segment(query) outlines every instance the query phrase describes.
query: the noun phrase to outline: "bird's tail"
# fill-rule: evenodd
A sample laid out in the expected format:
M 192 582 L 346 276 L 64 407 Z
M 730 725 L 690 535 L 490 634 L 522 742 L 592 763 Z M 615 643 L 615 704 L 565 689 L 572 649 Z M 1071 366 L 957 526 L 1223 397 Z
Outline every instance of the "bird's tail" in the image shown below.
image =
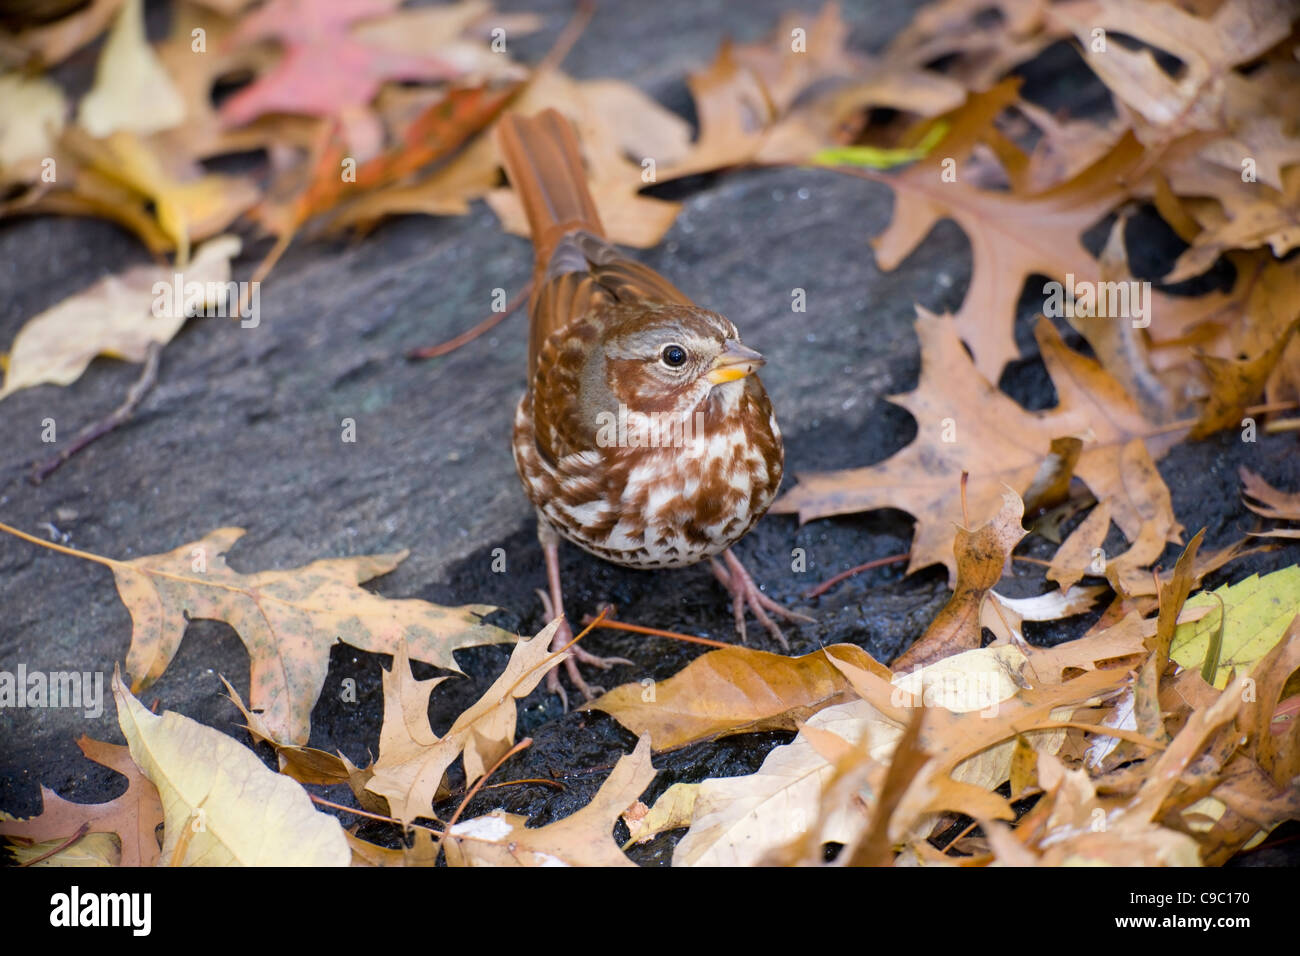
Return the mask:
M 545 270 L 556 245 L 564 235 L 579 229 L 603 238 L 604 232 L 594 200 L 589 190 L 576 136 L 568 120 L 555 109 L 547 109 L 530 118 L 511 113 L 504 116 L 497 127 L 498 145 L 508 177 L 520 197 L 529 225 L 539 270 Z

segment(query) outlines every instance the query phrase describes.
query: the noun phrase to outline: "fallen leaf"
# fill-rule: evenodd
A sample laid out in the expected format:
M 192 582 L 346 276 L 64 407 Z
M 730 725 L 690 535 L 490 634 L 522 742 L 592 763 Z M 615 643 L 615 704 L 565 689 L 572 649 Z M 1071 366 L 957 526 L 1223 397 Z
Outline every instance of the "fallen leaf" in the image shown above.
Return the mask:
M 85 845 L 86 838 L 113 835 L 117 838 L 113 861 L 107 856 L 94 865 L 153 866 L 159 861 L 160 850 L 156 830 L 165 818 L 158 791 L 132 760 L 127 747 L 98 741 L 83 735 L 76 743 L 87 758 L 126 777 L 128 782 L 126 792 L 110 801 L 100 804 L 74 804 L 42 786 L 42 813 L 26 820 L 0 816 L 0 835 L 52 842 L 50 849 L 69 838 L 84 824 L 90 825 L 87 836 L 70 846 L 62 862 L 54 865 L 89 865 L 71 863 L 74 848 L 99 856 L 104 847 L 98 840 Z
M 363 42 L 349 29 L 357 22 L 395 13 L 402 0 L 285 0 L 273 0 L 242 19 L 226 43 L 239 46 L 273 38 L 282 46 L 282 56 L 276 64 L 222 104 L 218 114 L 226 128 L 238 126 L 272 112 L 340 118 L 355 157 L 360 161 L 376 155 L 382 146 L 382 131 L 367 107 L 384 81 L 443 80 L 456 78 L 460 69 L 428 50 L 414 55 Z
M 172 551 L 127 561 L 103 560 L 112 568 L 120 596 L 131 614 L 134 626 L 126 663 L 136 693 L 160 678 L 176 653 L 189 621 L 196 619 L 222 620 L 235 629 L 251 656 L 250 706 L 259 712 L 275 739 L 301 745 L 309 736 L 311 711 L 323 686 L 332 645 L 340 641 L 367 652 L 393 654 L 408 644 L 415 659 L 459 673 L 452 651 L 463 647 L 515 641 L 514 635 L 481 622 L 481 616 L 495 609 L 481 604 L 448 609 L 416 599 L 386 599 L 357 585 L 393 570 L 408 552 L 319 560 L 299 568 L 248 573 L 237 572 L 226 565 L 225 554 L 245 532 L 238 528 L 222 528 Z
M 185 118 L 185 106 L 171 79 L 146 39 L 144 23 L 143 0 L 126 0 L 116 18 L 100 57 L 94 85 L 80 102 L 77 122 L 93 137 L 102 138 L 120 130 L 146 135 L 178 125 Z
M 1170 649 L 1170 657 L 1184 667 L 1199 670 L 1206 658 L 1207 648 L 1213 636 L 1222 629 L 1222 645 L 1218 653 L 1214 687 L 1224 689 L 1231 673 L 1243 674 L 1251 671 L 1256 663 L 1276 645 L 1300 610 L 1300 566 L 1292 565 L 1261 577 L 1256 574 L 1212 592 L 1200 592 L 1185 603 L 1186 608 L 1206 607 L 1214 610 L 1196 622 L 1178 625 Z M 1218 613 L 1221 606 L 1226 610 L 1226 617 Z
M 691 826 L 694 815 L 694 809 L 700 784 L 695 783 L 677 783 L 669 787 L 650 808 L 639 801 L 626 811 L 622 817 L 629 830 L 630 838 L 624 849 L 631 845 L 643 843 L 662 833 Z
M 1161 586 L 1156 632 L 1147 645 L 1151 652 L 1138 672 L 1133 685 L 1134 701 L 1134 714 L 1138 731 L 1152 739 L 1163 743 L 1169 740 L 1159 694 L 1160 685 L 1170 660 L 1170 650 L 1178 619 L 1190 591 L 1194 585 L 1194 567 L 1196 555 L 1205 533 L 1203 528 L 1191 540 L 1177 561 L 1169 584 Z
M 1129 539 L 1135 538 L 1145 521 L 1155 519 L 1175 541 L 1181 528 L 1174 520 L 1168 491 L 1152 463 L 1178 440 L 1179 434 L 1144 417 L 1133 402 L 1095 362 L 1066 347 L 1050 322 L 1041 319 L 1035 332 L 1060 403 L 1047 411 L 1027 412 L 976 372 L 951 321 L 921 311 L 915 326 L 921 342 L 922 368 L 917 390 L 889 400 L 907 409 L 919 423 L 920 435 L 910 446 L 879 465 L 842 471 L 798 475 L 799 484 L 773 504 L 775 513 L 798 513 L 801 521 L 886 507 L 904 508 L 918 518 L 908 572 L 936 563 L 948 566 L 950 582 L 956 582 L 956 560 L 950 549 L 949 529 L 962 520 L 958 488 L 961 472 L 969 472 L 968 509 L 977 515 L 995 511 L 1005 486 L 1027 488 L 1055 438 L 1073 435 L 1085 440 L 1074 472 L 1100 501 L 1110 501 L 1112 518 Z
M 1243 497 L 1256 501 L 1245 500 L 1245 504 L 1249 509 L 1262 516 L 1279 520 L 1300 521 L 1300 492 L 1288 493 L 1271 486 L 1260 476 L 1243 467 L 1238 470 L 1243 483 Z
M 13 844 L 7 848 L 17 866 L 54 867 L 121 867 L 121 851 L 117 837 L 113 834 L 91 832 L 62 849 L 58 848 L 66 843 L 65 839 L 50 840 L 33 844 L 29 846 Z
M 1029 276 L 1040 273 L 1058 282 L 1102 281 L 1100 266 L 1083 245 L 1080 236 L 1129 195 L 1124 179 L 1136 170 L 1144 151 L 1132 136 L 1122 139 L 1109 153 L 1064 184 L 1032 196 L 978 188 L 963 171 L 978 143 L 987 138 L 994 118 L 1017 101 L 1017 81 L 1007 80 L 985 93 L 973 95 L 964 106 L 944 118 L 951 128 L 938 149 L 900 173 L 883 173 L 868 169 L 857 170 L 855 175 L 888 185 L 896 197 L 891 225 L 872 242 L 879 268 L 890 272 L 906 259 L 942 218 L 952 218 L 969 237 L 972 249 L 972 279 L 955 321 L 962 337 L 974 355 L 976 368 L 990 381 L 997 381 L 1005 364 L 1018 356 L 1012 329 L 1021 292 Z M 1118 321 L 1116 316 L 1073 319 L 1080 332 L 1088 336 L 1088 325 Z M 1159 294 L 1152 294 L 1152 310 L 1165 304 Z M 1038 241 L 1043 234 L 1055 237 L 1051 244 Z
M 159 308 L 158 284 L 173 290 L 177 270 L 150 265 L 137 266 L 118 276 L 106 276 L 92 286 L 30 319 L 20 330 L 10 350 L 1 399 L 21 389 L 43 384 L 67 385 L 77 380 L 96 356 L 104 355 L 132 362 L 143 362 L 151 344 L 169 342 L 185 323 L 188 311 L 176 302 L 174 308 Z M 239 253 L 240 240 L 226 235 L 204 244 L 182 274 L 182 288 L 189 283 L 201 283 L 202 293 L 186 304 L 204 308 L 224 302 L 230 275 L 230 260 Z
M 584 706 L 608 712 L 636 735 L 649 735 L 656 752 L 723 735 L 774 729 L 794 729 L 797 722 L 823 708 L 844 701 L 849 687 L 823 650 L 793 658 L 740 646 L 706 652 L 670 678 L 648 685 L 633 682 L 616 688 Z M 857 646 L 836 644 L 833 649 L 887 678 L 888 671 Z
M 643 735 L 632 753 L 621 757 L 590 803 L 565 818 L 542 827 L 528 829 L 525 817 L 500 811 L 458 823 L 450 829 L 443 844 L 450 866 L 633 866 L 613 839 L 612 831 L 619 818 L 652 782 L 656 773 L 651 763 L 651 744 Z
M 595 98 L 586 98 L 586 85 L 550 70 L 532 79 L 512 108 L 521 114 L 531 115 L 548 108 L 558 109 L 574 124 L 587 167 L 588 183 L 610 242 L 644 249 L 657 244 L 675 220 L 681 204 L 639 195 L 644 186 L 642 161 L 679 150 L 679 137 L 668 111 L 647 98 L 628 96 L 643 101 L 636 139 L 624 142 L 630 126 L 625 120 L 615 124 L 604 110 L 617 106 L 617 100 L 609 94 L 608 80 L 597 85 Z M 526 237 L 529 231 L 522 207 L 513 189 L 497 189 L 487 194 L 487 202 L 508 232 Z M 634 162 L 626 156 L 634 148 L 648 151 Z M 663 142 L 656 144 L 647 138 L 649 131 L 657 131 Z M 662 182 L 666 173 L 658 168 L 655 176 Z
M 93 40 L 105 30 L 124 0 L 91 0 L 85 7 L 70 15 L 47 24 L 28 28 L 16 33 L 0 30 L 0 48 L 6 45 L 27 55 L 27 66 L 49 67 L 59 63 L 75 51 Z
M 81 191 L 83 177 L 90 173 L 106 178 L 136 194 L 135 203 L 142 207 L 152 203 L 151 216 L 177 249 L 177 264 L 183 266 L 188 262 L 191 243 L 208 238 L 222 231 L 255 202 L 260 193 L 247 178 L 203 172 L 196 164 L 180 163 L 170 169 L 153 148 L 131 132 L 119 131 L 102 140 L 92 139 L 73 126 L 64 132 L 62 144 L 90 169 L 79 173 L 74 183 L 74 192 Z
M 66 100 L 60 87 L 45 77 L 25 77 L 16 73 L 0 74 L 0 179 L 21 180 L 35 179 L 39 176 L 40 160 L 52 155 L 55 142 L 66 121 Z
M 434 734 L 427 717 L 428 696 L 441 679 L 417 681 L 411 674 L 404 644 L 395 651 L 393 669 L 384 673 L 384 718 L 379 753 L 366 789 L 386 800 L 391 815 L 405 822 L 433 815 L 432 803 L 444 783 L 445 773 L 458 756 L 463 756 L 467 786 L 480 779 L 514 744 L 518 701 L 533 691 L 544 676 L 567 658 L 567 654 L 551 654 L 550 643 L 559 622 L 553 622 L 532 638 L 518 642 L 504 671 L 476 703 L 461 714 L 443 737 Z
M 1141 121 L 1132 125 L 1144 143 L 1157 144 L 1193 131 L 1230 129 L 1237 104 L 1234 94 L 1239 75 L 1234 68 L 1251 61 L 1287 36 L 1296 12 L 1285 0 L 1225 0 L 1211 18 L 1203 18 L 1170 5 L 1149 0 L 1076 0 L 1052 6 L 1048 16 L 1075 32 L 1087 63 L 1109 88 Z M 1131 49 L 1112 41 L 1095 48 L 1097 29 L 1127 35 L 1179 57 L 1184 68 L 1174 77 L 1161 68 L 1150 49 Z
M 1110 522 L 1110 502 L 1102 502 L 1075 529 L 1056 551 L 1046 576 L 1048 580 L 1055 581 L 1062 590 L 1067 590 L 1087 574 L 1104 574 L 1104 552 L 1099 553 L 1109 530 Z
M 1024 514 L 1023 504 L 1017 494 L 1003 493 L 1001 510 L 984 524 L 972 530 L 958 527 L 954 540 L 953 550 L 957 569 L 957 581 L 952 595 L 927 628 L 924 634 L 890 665 L 893 670 L 902 671 L 926 665 L 964 650 L 979 648 L 981 641 L 981 610 L 986 596 L 1001 578 L 1013 550 L 1026 533 L 1021 524 Z
M 1060 25 L 1045 19 L 1046 0 L 939 0 L 917 10 L 912 20 L 891 42 L 886 55 L 887 65 L 903 64 L 914 67 L 943 61 L 943 69 L 973 91 L 986 91 L 1018 65 L 1032 59 L 1068 31 Z M 989 11 L 996 11 L 997 17 L 990 24 Z
M 223 734 L 169 710 L 159 717 L 151 713 L 129 693 L 115 669 L 113 687 L 121 729 L 130 747 L 131 757 L 158 789 L 166 821 L 162 858 L 174 865 L 231 866 L 347 866 L 352 856 L 337 819 L 316 810 L 301 784 L 267 769 L 254 753 Z
M 708 779 L 700 783 L 691 827 L 673 850 L 673 866 L 730 866 L 755 865 L 761 858 L 801 837 L 816 822 L 820 830 L 808 837 L 819 842 L 846 842 L 866 820 L 860 810 L 845 808 L 822 819 L 819 811 L 822 792 L 835 775 L 834 765 L 819 753 L 803 731 L 792 743 L 771 750 L 756 774 Z M 902 730 L 865 701 L 855 700 L 823 709 L 810 717 L 806 726 L 832 732 L 850 744 L 859 745 L 875 759 L 887 760 Z
M 1300 164 L 1284 170 L 1282 189 L 1275 191 L 1266 186 L 1256 184 L 1249 195 L 1224 206 L 1222 213 L 1201 222 L 1207 227 L 1195 237 L 1190 248 L 1183 253 L 1163 281 L 1176 282 L 1201 274 L 1213 265 L 1220 256 L 1231 250 L 1248 250 L 1268 247 L 1279 259 L 1300 245 L 1300 226 L 1296 223 L 1300 212 Z

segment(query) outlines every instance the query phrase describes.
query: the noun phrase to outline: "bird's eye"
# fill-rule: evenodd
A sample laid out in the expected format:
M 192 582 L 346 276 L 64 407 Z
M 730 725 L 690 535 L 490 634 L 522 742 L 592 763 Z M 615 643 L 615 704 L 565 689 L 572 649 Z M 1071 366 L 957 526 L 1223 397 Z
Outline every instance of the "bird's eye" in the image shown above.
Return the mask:
M 687 353 L 685 349 L 678 345 L 668 345 L 663 349 L 662 356 L 663 362 L 670 367 L 677 368 L 685 364 L 687 357 Z

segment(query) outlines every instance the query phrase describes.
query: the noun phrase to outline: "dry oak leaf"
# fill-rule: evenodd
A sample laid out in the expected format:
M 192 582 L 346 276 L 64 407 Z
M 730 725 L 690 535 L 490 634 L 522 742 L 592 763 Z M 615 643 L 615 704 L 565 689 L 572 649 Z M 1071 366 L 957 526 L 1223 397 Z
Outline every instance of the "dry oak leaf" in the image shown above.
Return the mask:
M 1147 420 L 1119 385 L 1097 363 L 1068 348 L 1050 322 L 1042 318 L 1035 330 L 1043 360 L 1057 391 L 1059 405 L 1046 411 L 1028 412 L 978 373 L 963 347 L 953 322 L 921 310 L 915 326 L 921 343 L 922 371 L 917 390 L 889 399 L 914 415 L 921 432 L 911 445 L 879 465 L 841 471 L 798 475 L 799 483 L 774 503 L 774 513 L 797 513 L 802 521 L 887 507 L 904 508 L 918 518 L 909 572 L 940 562 L 948 566 L 950 584 L 957 580 L 957 564 L 951 549 L 951 528 L 963 520 L 958 489 L 961 472 L 969 472 L 969 512 L 988 514 L 999 508 L 1004 486 L 1027 488 L 1057 437 L 1075 435 L 1085 441 L 1074 471 L 1099 501 L 1110 501 L 1113 520 L 1130 539 L 1135 538 L 1144 522 L 1156 518 L 1169 522 L 1168 535 L 1176 540 L 1179 529 L 1169 505 L 1169 493 L 1151 461 L 1174 445 L 1181 433 Z
M 1203 438 L 1225 428 L 1240 427 L 1245 419 L 1248 406 L 1259 397 L 1274 374 L 1296 331 L 1300 326 L 1300 303 L 1295 303 L 1296 316 L 1279 336 L 1260 353 L 1240 359 L 1228 359 L 1207 355 L 1199 356 L 1209 380 L 1210 393 L 1201 411 L 1199 420 L 1189 436 L 1193 440 Z
M 757 43 L 734 45 L 732 54 L 739 65 L 752 71 L 762 83 L 773 106 L 781 113 L 787 112 L 801 93 L 813 85 L 831 79 L 853 77 L 864 73 L 868 65 L 865 57 L 848 49 L 849 28 L 842 18 L 837 2 L 827 2 L 811 22 L 806 11 L 793 11 L 785 14 L 768 39 Z
M 428 700 L 431 692 L 443 678 L 416 680 L 411 673 L 405 645 L 396 648 L 393 669 L 384 672 L 384 714 L 378 758 L 371 769 L 372 775 L 365 789 L 387 800 L 390 814 L 406 823 L 420 816 L 432 817 L 432 804 L 443 785 L 445 774 L 457 757 L 462 755 L 468 786 L 484 775 L 514 744 L 518 701 L 532 692 L 548 672 L 567 658 L 568 653 L 551 653 L 549 644 L 559 624 L 557 619 L 532 638 L 518 642 L 504 671 L 473 706 L 464 711 L 441 738 L 433 732 L 428 719 Z
M 651 747 L 648 738 L 643 736 L 632 753 L 621 757 L 590 803 L 568 817 L 539 828 L 528 828 L 524 817 L 501 810 L 456 824 L 449 832 L 443 845 L 450 866 L 634 866 L 613 839 L 612 831 L 620 816 L 634 804 L 653 780 L 656 772 L 651 763 Z
M 1281 191 L 1256 183 L 1249 194 L 1235 197 L 1221 196 L 1220 200 L 1229 199 L 1220 210 L 1217 205 L 1208 207 L 1196 218 L 1205 228 L 1193 240 L 1190 248 L 1183 253 L 1163 281 L 1176 282 L 1198 275 L 1210 268 L 1220 256 L 1231 250 L 1269 248 L 1276 257 L 1282 257 L 1300 245 L 1300 164 L 1288 167 L 1283 173 Z
M 841 142 L 839 134 L 860 125 L 870 108 L 886 108 L 930 117 L 953 110 L 966 99 L 961 85 L 943 75 L 901 63 L 882 63 L 848 48 L 849 30 L 835 3 L 827 3 L 810 23 L 807 12 L 788 12 L 766 41 L 724 47 L 712 68 L 692 78 L 692 91 L 699 103 L 707 98 L 714 109 L 707 124 L 701 109 L 701 144 L 714 140 L 725 149 L 725 138 L 712 134 L 712 126 L 722 129 L 747 113 L 756 126 L 763 113 L 756 100 L 734 94 L 746 91 L 756 78 L 777 119 L 764 135 L 749 142 L 758 149 L 753 157 L 760 162 L 805 161 L 811 148 Z M 727 165 L 737 161 L 733 154 Z
M 872 242 L 878 266 L 886 272 L 897 267 L 944 217 L 953 219 L 969 237 L 972 251 L 972 281 L 955 319 L 963 340 L 969 345 L 981 374 L 996 382 L 1006 363 L 1018 357 L 1013 331 L 1017 305 L 1027 278 L 1039 273 L 1064 283 L 1070 274 L 1078 287 L 1081 281 L 1098 282 L 1104 278 L 1098 261 L 1085 249 L 1080 237 L 1130 194 L 1125 178 L 1136 172 L 1145 152 L 1132 136 L 1126 136 L 1108 153 L 1067 182 L 1034 196 L 980 188 L 970 182 L 969 161 L 975 146 L 991 137 L 991 123 L 1004 109 L 1016 103 L 1018 81 L 1008 79 L 985 93 L 972 95 L 967 104 L 946 118 L 951 127 L 938 149 L 905 170 L 890 174 L 862 168 L 851 174 L 888 185 L 896 197 L 890 226 Z M 1090 324 L 1121 321 L 1112 317 L 1075 319 L 1076 328 L 1087 338 Z M 1151 310 L 1163 305 L 1165 297 L 1153 293 Z
M 224 127 L 238 126 L 273 112 L 340 118 L 357 160 L 367 159 L 379 152 L 383 139 L 382 128 L 367 106 L 385 80 L 449 80 L 460 74 L 460 68 L 430 52 L 419 55 L 409 54 L 364 42 L 351 32 L 351 25 L 395 13 L 402 0 L 274 0 L 245 17 L 226 42 L 230 45 L 243 45 L 274 37 L 283 47 L 282 57 L 273 67 L 223 103 L 218 112 Z
M 1048 796 L 1021 822 L 1015 835 L 996 823 L 986 827 L 996 856 L 1013 865 L 1162 865 L 1196 866 L 1202 863 L 1201 847 L 1185 819 L 1175 828 L 1163 825 L 1175 808 L 1171 806 L 1193 762 L 1243 707 L 1243 683 L 1227 688 L 1210 706 L 1193 711 L 1166 749 L 1142 768 L 1142 784 L 1133 796 L 1101 798 L 1085 770 L 1068 770 L 1055 758 L 1039 754 L 1039 780 Z M 1228 754 L 1236 746 L 1229 741 Z
M 957 570 L 957 581 L 952 595 L 927 628 L 922 636 L 891 664 L 892 670 L 901 671 L 930 664 L 936 660 L 981 646 L 981 613 L 986 597 L 1001 578 L 1013 550 L 1026 533 L 1022 525 L 1025 507 L 1017 494 L 1003 493 L 1001 510 L 982 525 L 972 530 L 958 526 L 954 540 L 953 549 Z
M 1169 738 L 1165 725 L 1164 711 L 1159 696 L 1160 685 L 1170 661 L 1170 649 L 1183 606 L 1196 580 L 1196 556 L 1205 534 L 1203 528 L 1191 539 L 1176 563 L 1169 582 L 1161 585 L 1156 633 L 1147 643 L 1151 653 L 1142 664 L 1133 682 L 1133 705 L 1136 727 L 1140 732 L 1157 741 L 1166 742 Z
M 1194 131 L 1228 129 L 1240 114 L 1240 88 L 1246 82 L 1233 68 L 1256 58 L 1290 34 L 1290 22 L 1299 12 L 1289 0 L 1226 0 L 1210 19 L 1198 17 L 1173 5 L 1152 0 L 1076 0 L 1050 8 L 1049 18 L 1070 28 L 1078 38 L 1089 66 L 1114 94 L 1142 120 L 1133 124 L 1138 136 L 1149 145 Z M 1101 50 L 1096 46 L 1097 30 L 1125 34 L 1172 54 L 1184 62 L 1181 70 L 1172 76 L 1159 65 L 1150 49 L 1131 50 L 1105 39 Z
M 163 822 L 163 809 L 157 790 L 132 760 L 127 747 L 94 740 L 84 735 L 76 742 L 86 757 L 125 776 L 128 782 L 126 793 L 103 804 L 79 804 L 65 800 L 47 788 L 41 787 L 42 811 L 40 815 L 27 819 L 0 818 L 0 835 L 39 841 L 64 841 L 85 824 L 89 825 L 88 835 L 115 833 L 120 847 L 117 866 L 154 866 L 161 852 L 155 829 Z
M 23 65 L 45 67 L 53 66 L 100 35 L 109 25 L 124 0 L 90 0 L 89 4 L 71 15 L 49 23 L 25 29 L 15 33 L 0 29 L 0 58 L 8 58 L 5 51 L 11 50 L 25 57 L 28 63 L 14 62 L 14 66 Z
M 1110 527 L 1110 504 L 1105 502 L 1098 505 L 1070 534 L 1057 550 L 1052 559 L 1046 578 L 1057 583 L 1062 590 L 1069 590 L 1086 574 L 1104 574 L 1104 552 L 1100 551 Z
M 943 61 L 943 73 L 953 76 L 973 91 L 984 91 L 994 85 L 1016 66 L 1035 57 L 1045 48 L 1066 33 L 1065 29 L 1045 19 L 1047 0 L 939 0 L 919 9 L 908 25 L 891 42 L 886 54 L 886 63 L 919 66 Z M 998 12 L 997 19 L 990 23 L 989 11 Z
M 236 631 L 251 656 L 250 708 L 261 712 L 266 727 L 277 740 L 303 745 L 309 737 L 311 712 L 325 680 L 331 647 L 338 641 L 372 653 L 396 654 L 406 643 L 413 658 L 459 673 L 452 651 L 463 647 L 515 641 L 515 636 L 480 620 L 495 608 L 479 605 L 445 608 L 417 599 L 387 599 L 357 586 L 394 569 L 408 552 L 318 560 L 304 567 L 244 574 L 227 567 L 224 555 L 246 531 L 224 527 L 166 553 L 111 563 L 119 594 L 133 618 L 133 632 L 126 662 L 136 693 L 160 677 L 176 654 L 190 619 L 224 620 Z
M 1291 521 L 1300 521 L 1300 492 L 1289 493 L 1273 487 L 1260 476 L 1243 467 L 1238 470 L 1243 483 L 1243 497 L 1256 500 L 1244 502 L 1249 509 L 1266 518 Z
M 317 810 L 301 784 L 268 769 L 255 753 L 226 735 L 175 712 L 154 715 L 129 693 L 115 668 L 113 687 L 119 722 L 134 761 L 158 789 L 166 821 L 162 857 L 169 865 L 208 866 L 348 866 L 352 855 L 338 820 Z
M 817 749 L 811 740 L 818 730 L 832 734 L 872 759 L 883 762 L 889 758 L 903 729 L 863 700 L 854 700 L 820 710 L 807 721 L 794 741 L 771 750 L 757 772 L 749 775 L 706 779 L 698 785 L 690 828 L 673 850 L 673 866 L 750 866 L 802 836 L 815 823 L 818 829 L 808 837 L 819 842 L 847 842 L 866 822 L 864 811 L 853 805 L 824 813 L 820 803 L 823 792 L 836 776 L 836 764 Z
M 837 802 L 824 802 L 829 787 L 844 768 L 837 765 L 845 745 L 857 749 L 859 759 L 889 764 L 915 706 L 930 705 L 918 745 L 934 758 L 923 771 L 913 805 L 899 820 L 945 809 L 961 811 L 964 807 L 1011 820 L 1014 815 L 1004 799 L 989 791 L 1008 778 L 1016 734 L 1031 734 L 1037 746 L 1054 751 L 1064 736 L 1058 725 L 1069 717 L 1068 708 L 1115 687 L 1126 677 L 1123 672 L 1094 672 L 1064 684 L 1029 690 L 1019 687 L 1025 658 L 1016 648 L 1002 647 L 967 651 L 930 668 L 889 678 L 855 664 L 834 648 L 828 655 L 863 698 L 823 709 L 808 719 L 792 743 L 772 750 L 754 775 L 703 780 L 697 793 L 691 828 L 674 850 L 673 865 L 751 865 L 806 835 L 813 841 L 851 843 L 866 831 L 875 797 L 874 789 Z M 826 731 L 843 741 L 838 754 L 824 744 Z
M 374 813 L 381 813 L 387 809 L 378 798 L 368 792 L 365 788 L 373 773 L 372 767 L 357 768 L 341 751 L 333 754 L 314 748 L 289 744 L 278 740 L 259 715 L 248 708 L 236 690 L 224 676 L 219 675 L 229 697 L 246 721 L 245 727 L 254 741 L 267 743 L 274 749 L 277 755 L 280 772 L 301 783 L 328 786 L 344 784 L 349 786 L 364 809 Z
M 638 736 L 648 734 L 657 752 L 724 735 L 775 729 L 795 729 L 796 724 L 822 708 L 853 698 L 848 684 L 827 656 L 832 649 L 887 680 L 890 672 L 855 645 L 841 644 L 796 658 L 739 646 L 716 650 L 701 655 L 676 674 L 649 687 L 635 682 L 617 687 L 583 707 L 605 711 Z
M 157 282 L 173 289 L 177 270 L 144 264 L 117 276 L 109 276 L 29 320 L 18 333 L 11 348 L 0 399 L 21 389 L 44 383 L 67 385 L 77 380 L 96 356 L 104 355 L 132 362 L 143 362 L 151 344 L 167 344 L 186 322 L 186 311 L 178 303 L 174 309 L 155 309 Z M 230 274 L 230 261 L 240 250 L 240 240 L 233 236 L 222 236 L 205 244 L 183 273 L 182 283 L 203 283 L 204 294 L 196 305 L 209 305 L 208 290 L 217 289 L 224 293 Z

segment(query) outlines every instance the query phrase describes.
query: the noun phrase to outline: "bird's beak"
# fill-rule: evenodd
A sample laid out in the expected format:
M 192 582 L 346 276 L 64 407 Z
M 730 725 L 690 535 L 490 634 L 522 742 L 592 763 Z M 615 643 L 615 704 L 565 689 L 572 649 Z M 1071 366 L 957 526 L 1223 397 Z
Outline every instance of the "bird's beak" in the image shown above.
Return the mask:
M 721 354 L 716 358 L 707 374 L 708 381 L 715 386 L 741 379 L 757 371 L 765 362 L 764 357 L 758 352 L 734 340 L 728 340 Z

